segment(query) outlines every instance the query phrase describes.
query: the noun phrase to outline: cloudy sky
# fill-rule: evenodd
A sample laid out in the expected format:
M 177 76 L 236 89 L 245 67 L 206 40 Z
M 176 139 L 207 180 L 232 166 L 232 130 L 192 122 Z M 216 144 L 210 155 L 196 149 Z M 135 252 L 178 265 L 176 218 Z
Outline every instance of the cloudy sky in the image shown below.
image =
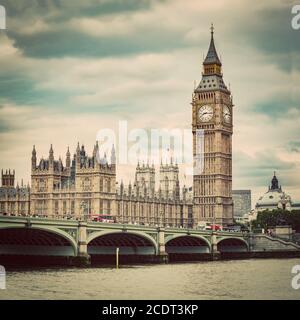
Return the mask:
M 296 199 L 300 199 L 300 89 L 300 30 L 293 30 L 291 26 L 291 8 L 294 1 L 284 0 L 214 0 L 84 0 L 0 0 L 7 12 L 7 30 L 0 30 L 0 141 L 1 147 L 0 168 L 15 168 L 17 180 L 30 181 L 30 163 L 32 144 L 36 145 L 38 157 L 47 157 L 50 144 L 54 145 L 55 157 L 64 156 L 68 145 L 73 153 L 79 140 L 91 153 L 98 129 L 104 128 L 117 128 L 118 120 L 127 120 L 129 128 L 189 128 L 191 121 L 191 96 L 195 81 L 200 81 L 203 57 L 208 49 L 211 21 L 215 26 L 215 43 L 223 64 L 224 81 L 231 86 L 234 102 L 233 173 L 233 187 L 252 189 L 254 202 L 266 189 L 275 169 L 285 190 Z M 134 168 L 119 166 L 118 178 L 127 181 L 133 178 Z

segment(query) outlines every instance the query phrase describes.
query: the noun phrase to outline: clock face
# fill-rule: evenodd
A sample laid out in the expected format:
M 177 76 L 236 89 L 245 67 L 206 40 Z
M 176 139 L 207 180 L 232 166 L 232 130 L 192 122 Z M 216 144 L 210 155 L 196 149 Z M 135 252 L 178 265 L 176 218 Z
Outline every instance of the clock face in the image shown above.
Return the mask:
M 198 111 L 198 117 L 201 122 L 206 122 L 210 121 L 213 117 L 213 107 L 209 105 L 203 105 Z
M 225 123 L 230 123 L 231 121 L 231 115 L 229 107 L 225 105 L 223 108 L 223 118 Z

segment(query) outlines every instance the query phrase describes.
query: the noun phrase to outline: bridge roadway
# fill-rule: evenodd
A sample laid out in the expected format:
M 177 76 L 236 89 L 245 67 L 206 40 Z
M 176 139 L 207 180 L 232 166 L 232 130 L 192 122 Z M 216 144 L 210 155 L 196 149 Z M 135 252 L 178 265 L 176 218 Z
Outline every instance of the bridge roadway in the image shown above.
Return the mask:
M 68 257 L 76 264 L 84 265 L 90 263 L 90 259 L 100 262 L 109 256 L 114 262 L 116 248 L 119 248 L 120 259 L 124 262 L 131 261 L 138 257 L 138 261 L 164 263 L 171 259 L 188 260 L 218 259 L 223 255 L 233 254 L 244 255 L 253 251 L 265 251 L 269 249 L 275 251 L 300 251 L 300 247 L 294 244 L 262 235 L 257 236 L 250 233 L 210 231 L 181 228 L 168 228 L 152 226 L 125 224 L 115 224 L 85 221 L 28 217 L 0 216 L 0 258 L 4 256 L 29 256 Z

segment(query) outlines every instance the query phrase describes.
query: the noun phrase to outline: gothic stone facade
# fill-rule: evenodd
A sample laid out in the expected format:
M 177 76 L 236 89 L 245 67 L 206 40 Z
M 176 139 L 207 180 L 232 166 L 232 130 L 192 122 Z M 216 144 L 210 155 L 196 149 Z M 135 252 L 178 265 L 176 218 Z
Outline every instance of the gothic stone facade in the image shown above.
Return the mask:
M 100 160 L 97 143 L 94 147 L 93 154 L 90 158 L 86 153 L 84 146 L 80 148 L 78 143 L 76 151 L 71 162 L 69 148 L 66 155 L 66 163 L 64 167 L 61 159 L 54 161 L 54 153 L 51 145 L 48 159 L 41 159 L 37 165 L 36 151 L 34 147 L 32 154 L 31 195 L 31 213 L 38 215 L 55 216 L 60 215 L 78 217 L 84 215 L 89 216 L 89 215 L 102 213 L 111 215 L 115 212 L 116 172 L 114 148 L 112 151 L 110 165 L 105 155 Z
M 171 226 L 193 227 L 196 223 L 193 218 L 192 214 L 193 200 L 192 193 L 184 186 L 180 191 L 179 180 L 179 172 L 178 165 L 171 162 L 170 164 L 160 165 L 159 172 L 159 187 L 157 191 L 155 189 L 155 170 L 154 166 L 144 165 L 137 165 L 134 184 L 129 183 L 125 188 L 123 181 L 117 191 L 117 217 L 119 221 L 123 221 L 127 223 L 134 223 L 148 225 L 166 226 L 173 227 Z
M 22 187 L 14 187 L 14 181 L 11 174 L 2 175 L 3 186 L 0 191 L 0 195 L 6 190 L 6 197 L 1 197 L 1 203 L 2 213 L 21 215 L 32 215 L 57 218 L 65 217 L 74 218 L 85 217 L 90 219 L 99 214 L 114 216 L 117 222 L 135 224 L 192 227 L 195 222 L 192 216 L 192 194 L 185 186 L 180 191 L 179 180 L 179 169 L 177 164 L 161 164 L 159 172 L 159 187 L 156 191 L 155 166 L 137 164 L 134 183 L 125 187 L 122 181 L 117 189 L 116 177 L 115 152 L 113 147 L 109 162 L 106 155 L 100 159 L 98 146 L 96 142 L 92 157 L 87 156 L 84 146 L 78 147 L 72 161 L 69 148 L 67 152 L 65 166 L 61 159 L 55 161 L 53 148 L 51 144 L 48 159 L 41 159 L 37 164 L 37 156 L 35 147 L 33 147 L 31 163 L 31 189 Z M 14 210 L 21 207 L 23 210 Z

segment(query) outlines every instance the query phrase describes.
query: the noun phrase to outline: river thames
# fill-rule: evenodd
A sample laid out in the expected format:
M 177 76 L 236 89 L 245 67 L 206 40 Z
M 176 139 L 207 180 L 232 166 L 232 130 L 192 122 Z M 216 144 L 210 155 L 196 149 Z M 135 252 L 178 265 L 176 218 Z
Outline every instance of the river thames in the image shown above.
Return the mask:
M 292 288 L 291 283 L 293 276 L 291 270 L 294 265 L 300 265 L 300 259 L 255 259 L 251 260 L 239 260 L 206 262 L 184 263 L 160 265 L 124 266 L 117 270 L 113 268 L 103 267 L 81 269 L 77 268 L 56 268 L 29 270 L 7 271 L 6 278 L 6 290 L 0 290 L 0 299 L 295 299 L 300 300 L 300 291 Z

